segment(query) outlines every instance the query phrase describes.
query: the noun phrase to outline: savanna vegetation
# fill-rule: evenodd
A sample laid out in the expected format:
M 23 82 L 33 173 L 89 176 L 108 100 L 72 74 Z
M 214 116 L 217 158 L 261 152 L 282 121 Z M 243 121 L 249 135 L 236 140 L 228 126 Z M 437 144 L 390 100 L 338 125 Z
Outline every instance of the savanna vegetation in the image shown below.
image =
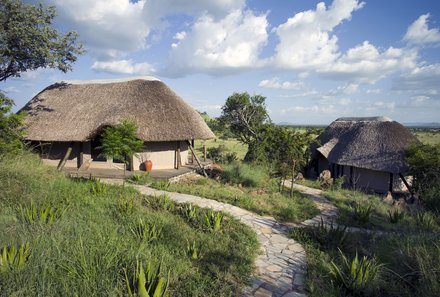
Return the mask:
M 177 205 L 165 196 L 157 198 L 142 196 L 130 187 L 110 186 L 95 180 L 72 180 L 50 168 L 42 165 L 38 157 L 25 152 L 14 156 L 5 156 L 0 159 L 0 185 L 2 189 L 0 196 L 0 296 L 130 296 L 130 292 L 140 295 L 139 286 L 146 288 L 150 295 L 161 296 L 165 290 L 172 296 L 226 296 L 237 295 L 245 284 L 253 269 L 253 263 L 258 247 L 255 234 L 247 227 L 224 214 L 185 205 Z

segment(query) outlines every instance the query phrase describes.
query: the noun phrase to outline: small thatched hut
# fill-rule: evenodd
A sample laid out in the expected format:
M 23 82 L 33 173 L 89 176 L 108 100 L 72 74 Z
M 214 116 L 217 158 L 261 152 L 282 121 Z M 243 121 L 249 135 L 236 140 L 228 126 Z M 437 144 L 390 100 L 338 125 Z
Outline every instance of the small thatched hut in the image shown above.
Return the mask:
M 404 177 L 407 171 L 407 165 L 404 159 L 405 151 L 416 138 L 409 130 L 397 122 L 385 117 L 369 117 L 367 118 L 340 118 L 330 124 L 318 138 L 319 144 L 312 146 L 312 163 L 317 174 L 325 170 L 330 170 L 333 177 L 345 176 L 347 183 L 358 188 L 372 190 L 380 193 L 405 190 L 409 187 Z
M 105 127 L 114 125 L 126 118 L 134 121 L 138 127 L 137 133 L 139 138 L 145 141 L 144 151 L 132 158 L 130 166 L 132 170 L 140 170 L 142 161 L 151 160 L 155 169 L 166 169 L 177 168 L 191 156 L 188 152 L 189 147 L 194 139 L 209 139 L 215 137 L 199 114 L 182 100 L 178 95 L 162 82 L 152 77 L 145 77 L 117 80 L 83 81 L 75 81 L 56 83 L 46 88 L 26 104 L 21 110 L 27 112 L 26 121 L 26 139 L 39 149 L 44 161 L 57 164 L 68 155 L 66 166 L 105 168 L 113 166 L 113 161 L 103 159 L 100 155 L 100 134 Z

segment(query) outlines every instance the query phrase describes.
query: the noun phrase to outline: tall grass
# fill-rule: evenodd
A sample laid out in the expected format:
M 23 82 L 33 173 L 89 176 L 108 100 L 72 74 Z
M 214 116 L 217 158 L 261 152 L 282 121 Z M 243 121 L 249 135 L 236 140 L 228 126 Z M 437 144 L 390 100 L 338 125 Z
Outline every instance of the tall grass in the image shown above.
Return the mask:
M 223 226 L 223 232 L 214 234 L 196 226 L 178 213 L 176 207 L 153 207 L 144 201 L 156 198 L 143 198 L 133 188 L 108 185 L 105 192 L 92 191 L 96 183 L 85 180 L 71 180 L 53 169 L 41 165 L 38 158 L 26 153 L 16 158 L 0 160 L 0 247 L 29 242 L 32 254 L 21 269 L 0 273 L 0 296 L 122 296 L 128 293 L 124 271 L 132 270 L 138 260 L 144 263 L 162 261 L 165 270 L 170 272 L 168 293 L 172 296 L 182 296 L 237 295 L 250 276 L 257 249 L 256 235 L 247 227 L 237 222 Z M 64 214 L 50 224 L 29 224 L 19 219 L 19 206 L 30 205 L 32 200 L 37 205 L 70 205 Z M 153 222 L 161 232 L 153 241 L 139 240 L 131 233 L 138 220 Z M 196 261 L 187 256 L 187 242 L 203 242 L 203 258 Z

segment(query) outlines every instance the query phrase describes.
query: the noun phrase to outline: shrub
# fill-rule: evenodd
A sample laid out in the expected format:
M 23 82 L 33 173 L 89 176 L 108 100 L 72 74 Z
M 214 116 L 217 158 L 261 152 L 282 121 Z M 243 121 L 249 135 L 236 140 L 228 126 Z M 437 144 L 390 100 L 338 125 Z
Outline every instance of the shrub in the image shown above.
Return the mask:
M 357 253 L 354 258 L 350 260 L 339 250 L 341 262 L 340 266 L 333 261 L 332 260 L 329 266 L 329 271 L 335 283 L 349 293 L 356 295 L 360 294 L 364 291 L 374 289 L 376 282 L 380 277 L 383 266 L 376 258 L 368 258 L 364 255 L 360 260 Z

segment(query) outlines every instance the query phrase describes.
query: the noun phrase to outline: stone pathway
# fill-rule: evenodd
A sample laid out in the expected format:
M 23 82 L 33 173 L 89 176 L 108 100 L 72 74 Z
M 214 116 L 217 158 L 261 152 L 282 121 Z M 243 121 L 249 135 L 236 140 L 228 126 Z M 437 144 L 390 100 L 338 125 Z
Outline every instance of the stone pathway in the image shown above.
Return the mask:
M 337 208 L 329 201 L 321 195 L 323 191 L 295 184 L 294 188 L 315 202 L 321 213 L 313 218 L 305 221 L 300 224 L 281 224 L 271 217 L 259 215 L 232 205 L 192 195 L 162 191 L 139 185 L 131 185 L 142 194 L 155 196 L 166 194 L 174 201 L 178 203 L 189 203 L 204 208 L 209 208 L 230 214 L 252 228 L 256 233 L 262 249 L 255 262 L 256 270 L 251 286 L 245 289 L 242 296 L 269 297 L 305 297 L 304 286 L 304 280 L 306 269 L 306 254 L 302 245 L 287 236 L 288 230 L 292 227 L 316 225 L 322 221 L 327 222 L 333 221 L 337 215 Z M 109 180 L 105 182 L 121 184 L 120 180 Z
M 302 226 L 310 226 L 320 224 L 322 220 L 324 223 L 331 224 L 329 223 L 335 224 L 336 218 L 338 214 L 338 210 L 336 206 L 326 198 L 322 196 L 322 190 L 312 188 L 298 184 L 294 184 L 294 189 L 302 193 L 306 197 L 314 201 L 316 206 L 321 213 L 314 217 L 299 224 L 288 224 L 293 227 Z M 291 184 L 290 181 L 285 181 L 285 186 L 289 188 Z
M 277 222 L 273 217 L 261 216 L 238 207 L 224 203 L 191 195 L 156 190 L 145 186 L 134 185 L 135 188 L 145 195 L 160 195 L 167 194 L 173 200 L 178 203 L 190 203 L 205 208 L 209 208 L 227 213 L 238 219 L 252 228 L 257 234 L 258 239 L 261 245 L 261 251 L 256 260 L 256 274 L 252 282 L 252 286 L 245 289 L 243 296 L 299 297 L 305 296 L 303 284 L 306 267 L 306 254 L 301 244 L 286 236 L 288 227 Z

